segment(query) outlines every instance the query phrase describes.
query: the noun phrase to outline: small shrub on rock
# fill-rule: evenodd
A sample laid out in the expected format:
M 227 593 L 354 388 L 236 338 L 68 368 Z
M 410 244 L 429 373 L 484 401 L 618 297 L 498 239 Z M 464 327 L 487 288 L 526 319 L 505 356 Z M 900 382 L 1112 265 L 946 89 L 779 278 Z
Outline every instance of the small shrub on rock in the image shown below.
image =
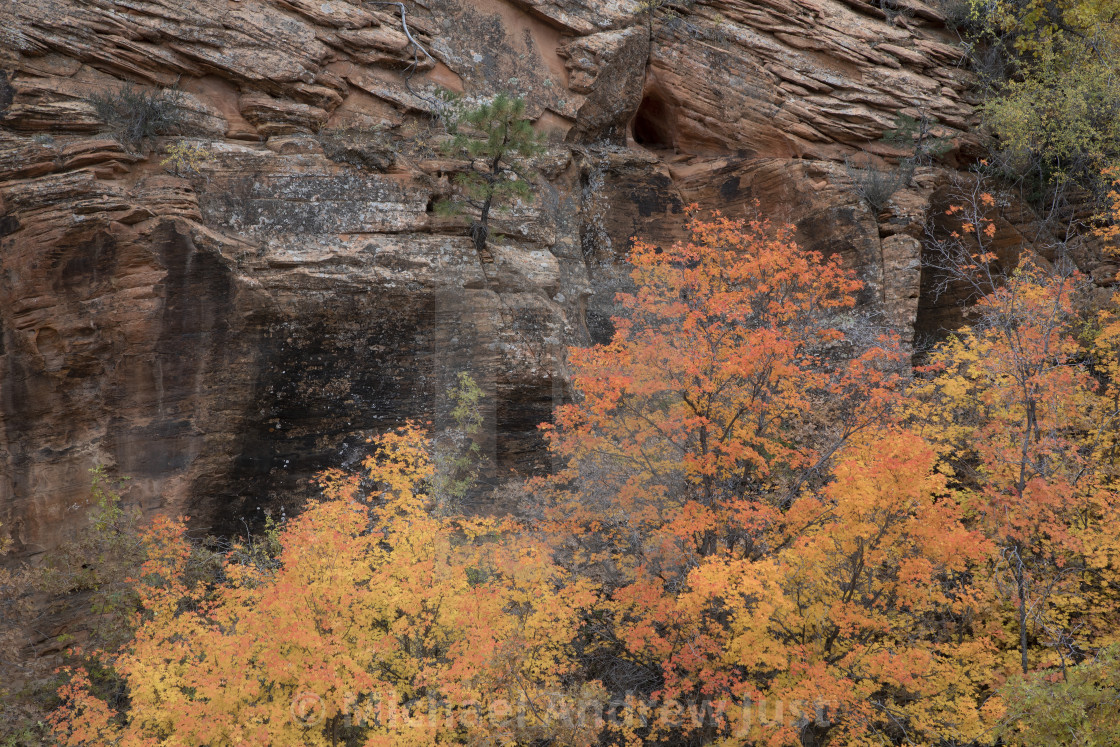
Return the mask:
M 160 161 L 160 165 L 165 167 L 176 176 L 199 174 L 199 166 L 207 159 L 207 151 L 200 144 L 183 141 L 179 141 L 167 147 L 167 156 Z
M 181 108 L 181 95 L 178 91 L 136 89 L 130 84 L 126 84 L 116 91 L 106 90 L 92 96 L 89 100 L 98 115 L 105 123 L 111 135 L 126 147 L 136 150 L 148 139 L 158 135 L 181 134 L 183 127 L 183 118 Z
M 913 174 L 914 168 L 913 162 L 907 159 L 893 168 L 886 170 L 879 169 L 871 165 L 861 165 L 845 158 L 845 169 L 855 191 L 860 198 L 877 214 L 885 208 L 894 193 L 908 184 Z

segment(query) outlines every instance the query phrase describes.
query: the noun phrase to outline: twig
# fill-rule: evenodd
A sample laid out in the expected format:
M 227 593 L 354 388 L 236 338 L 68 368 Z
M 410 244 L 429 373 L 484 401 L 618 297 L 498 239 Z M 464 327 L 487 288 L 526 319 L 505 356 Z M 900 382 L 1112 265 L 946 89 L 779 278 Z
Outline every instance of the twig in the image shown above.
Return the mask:
M 441 115 L 444 103 L 423 95 L 414 90 L 411 85 L 411 79 L 418 67 L 420 61 L 417 51 L 422 54 L 434 64 L 438 61 L 413 37 L 407 22 L 407 11 L 403 2 L 392 2 L 384 0 L 365 0 L 369 5 L 389 5 L 394 6 L 400 11 L 401 27 L 409 42 L 414 47 L 412 64 L 406 69 L 404 77 L 405 87 L 411 95 L 432 105 Z

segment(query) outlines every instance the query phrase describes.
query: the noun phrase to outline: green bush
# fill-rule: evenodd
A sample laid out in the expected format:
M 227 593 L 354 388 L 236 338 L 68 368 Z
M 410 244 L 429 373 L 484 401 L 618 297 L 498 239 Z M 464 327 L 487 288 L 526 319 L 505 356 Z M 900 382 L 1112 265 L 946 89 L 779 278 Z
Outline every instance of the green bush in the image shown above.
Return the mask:
M 1120 10 L 1118 0 L 972 0 L 967 46 L 985 98 L 980 109 L 991 139 L 992 166 L 1000 175 L 1020 185 L 1025 196 L 1037 203 L 1047 202 L 1051 208 L 1060 206 L 1069 193 L 1086 190 L 1102 198 L 1108 186 L 1101 173 L 1120 164 L 1120 24 L 1115 23 Z
M 987 125 L 998 138 L 995 163 L 1007 173 L 1024 178 L 1036 198 L 1073 185 L 1098 193 L 1105 185 L 1100 178 L 1103 171 L 1120 165 L 1120 67 L 1089 57 L 1073 68 L 1064 63 L 1059 52 L 1048 52 L 1039 58 L 1021 64 L 1019 74 L 1001 86 L 996 94 L 985 103 L 982 109 Z
M 1120 649 L 1115 646 L 1100 650 L 1096 657 L 1075 665 L 1068 665 L 1059 672 L 1039 672 L 1026 676 L 1014 678 L 1002 687 L 999 694 L 1006 704 L 1007 715 L 996 734 L 1008 743 L 1030 747 L 1110 747 L 1120 743 Z

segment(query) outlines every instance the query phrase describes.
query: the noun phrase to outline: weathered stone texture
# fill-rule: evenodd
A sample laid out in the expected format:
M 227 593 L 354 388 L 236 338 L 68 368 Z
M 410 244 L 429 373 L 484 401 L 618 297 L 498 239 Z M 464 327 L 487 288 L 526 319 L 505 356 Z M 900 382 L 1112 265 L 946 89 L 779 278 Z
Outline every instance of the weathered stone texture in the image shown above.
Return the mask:
M 535 429 L 565 390 L 563 348 L 610 337 L 614 292 L 629 282 L 622 262 L 635 234 L 662 242 L 684 237 L 684 207 L 691 203 L 739 217 L 756 209 L 795 224 L 802 244 L 843 258 L 867 283 L 860 302 L 906 336 L 947 309 L 922 296 L 922 226 L 945 192 L 958 149 L 938 169 L 925 169 L 876 216 L 858 198 L 841 161 L 861 150 L 883 169 L 905 153 L 879 141 L 901 113 L 935 115 L 957 148 L 974 148 L 970 100 L 952 41 L 936 12 L 918 2 L 889 22 L 879 7 L 856 0 L 722 0 L 666 5 L 649 16 L 623 0 L 427 0 L 407 3 L 410 29 L 431 58 L 410 46 L 394 6 L 332 0 L 0 0 L 0 519 L 19 556 L 32 555 L 61 542 L 88 500 L 88 468 L 100 462 L 135 479 L 130 496 L 149 510 L 191 514 L 200 528 L 231 529 L 262 506 L 298 500 L 314 470 L 357 460 L 367 434 L 405 421 L 446 416 L 446 388 L 457 370 L 469 370 L 488 392 L 489 451 L 496 471 L 541 469 L 545 461 Z M 522 95 L 551 148 L 536 161 L 536 201 L 497 211 L 492 230 L 505 237 L 480 258 L 467 235 L 469 217 L 441 217 L 432 210 L 463 166 L 438 152 L 437 86 L 477 97 L 504 90 Z M 108 138 L 89 97 L 126 84 L 179 88 L 184 127 L 131 150 Z M 174 175 L 159 163 L 178 139 L 201 147 L 200 161 Z

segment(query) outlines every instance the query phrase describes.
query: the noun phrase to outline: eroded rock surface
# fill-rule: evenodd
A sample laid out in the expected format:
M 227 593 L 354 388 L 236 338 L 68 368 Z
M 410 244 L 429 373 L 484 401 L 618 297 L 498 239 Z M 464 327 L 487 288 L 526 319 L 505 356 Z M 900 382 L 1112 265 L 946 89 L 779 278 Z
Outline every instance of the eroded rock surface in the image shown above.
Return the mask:
M 709 0 L 651 8 L 623 0 L 419 0 L 407 3 L 408 29 L 427 55 L 410 43 L 395 5 L 334 0 L 0 0 L 0 519 L 21 557 L 58 545 L 88 501 L 88 468 L 99 462 L 135 479 L 129 497 L 150 510 L 191 514 L 200 530 L 230 531 L 263 507 L 300 499 L 314 470 L 359 459 L 364 435 L 405 421 L 444 418 L 448 385 L 458 370 L 469 370 L 488 392 L 489 451 L 495 472 L 546 467 L 535 427 L 564 393 L 563 347 L 609 337 L 613 292 L 628 282 L 622 262 L 634 234 L 665 242 L 682 236 L 687 204 L 740 216 L 756 210 L 795 224 L 802 244 L 843 258 L 865 280 L 862 307 L 909 340 L 920 308 L 922 229 L 945 189 L 974 120 L 954 38 L 934 9 L 917 1 L 892 14 L 861 0 Z M 550 149 L 536 161 L 536 200 L 497 212 L 492 230 L 504 237 L 479 257 L 467 235 L 469 217 L 442 218 L 432 209 L 463 165 L 438 152 L 437 87 L 480 98 L 501 90 L 523 95 Z M 954 147 L 938 167 L 921 170 L 878 216 L 859 199 L 843 160 L 856 154 L 885 170 L 906 152 L 879 141 L 902 114 L 935 117 Z M 110 140 L 90 98 L 125 85 L 176 88 L 185 127 L 131 149 Z M 201 153 L 191 164 L 161 163 L 179 142 Z

